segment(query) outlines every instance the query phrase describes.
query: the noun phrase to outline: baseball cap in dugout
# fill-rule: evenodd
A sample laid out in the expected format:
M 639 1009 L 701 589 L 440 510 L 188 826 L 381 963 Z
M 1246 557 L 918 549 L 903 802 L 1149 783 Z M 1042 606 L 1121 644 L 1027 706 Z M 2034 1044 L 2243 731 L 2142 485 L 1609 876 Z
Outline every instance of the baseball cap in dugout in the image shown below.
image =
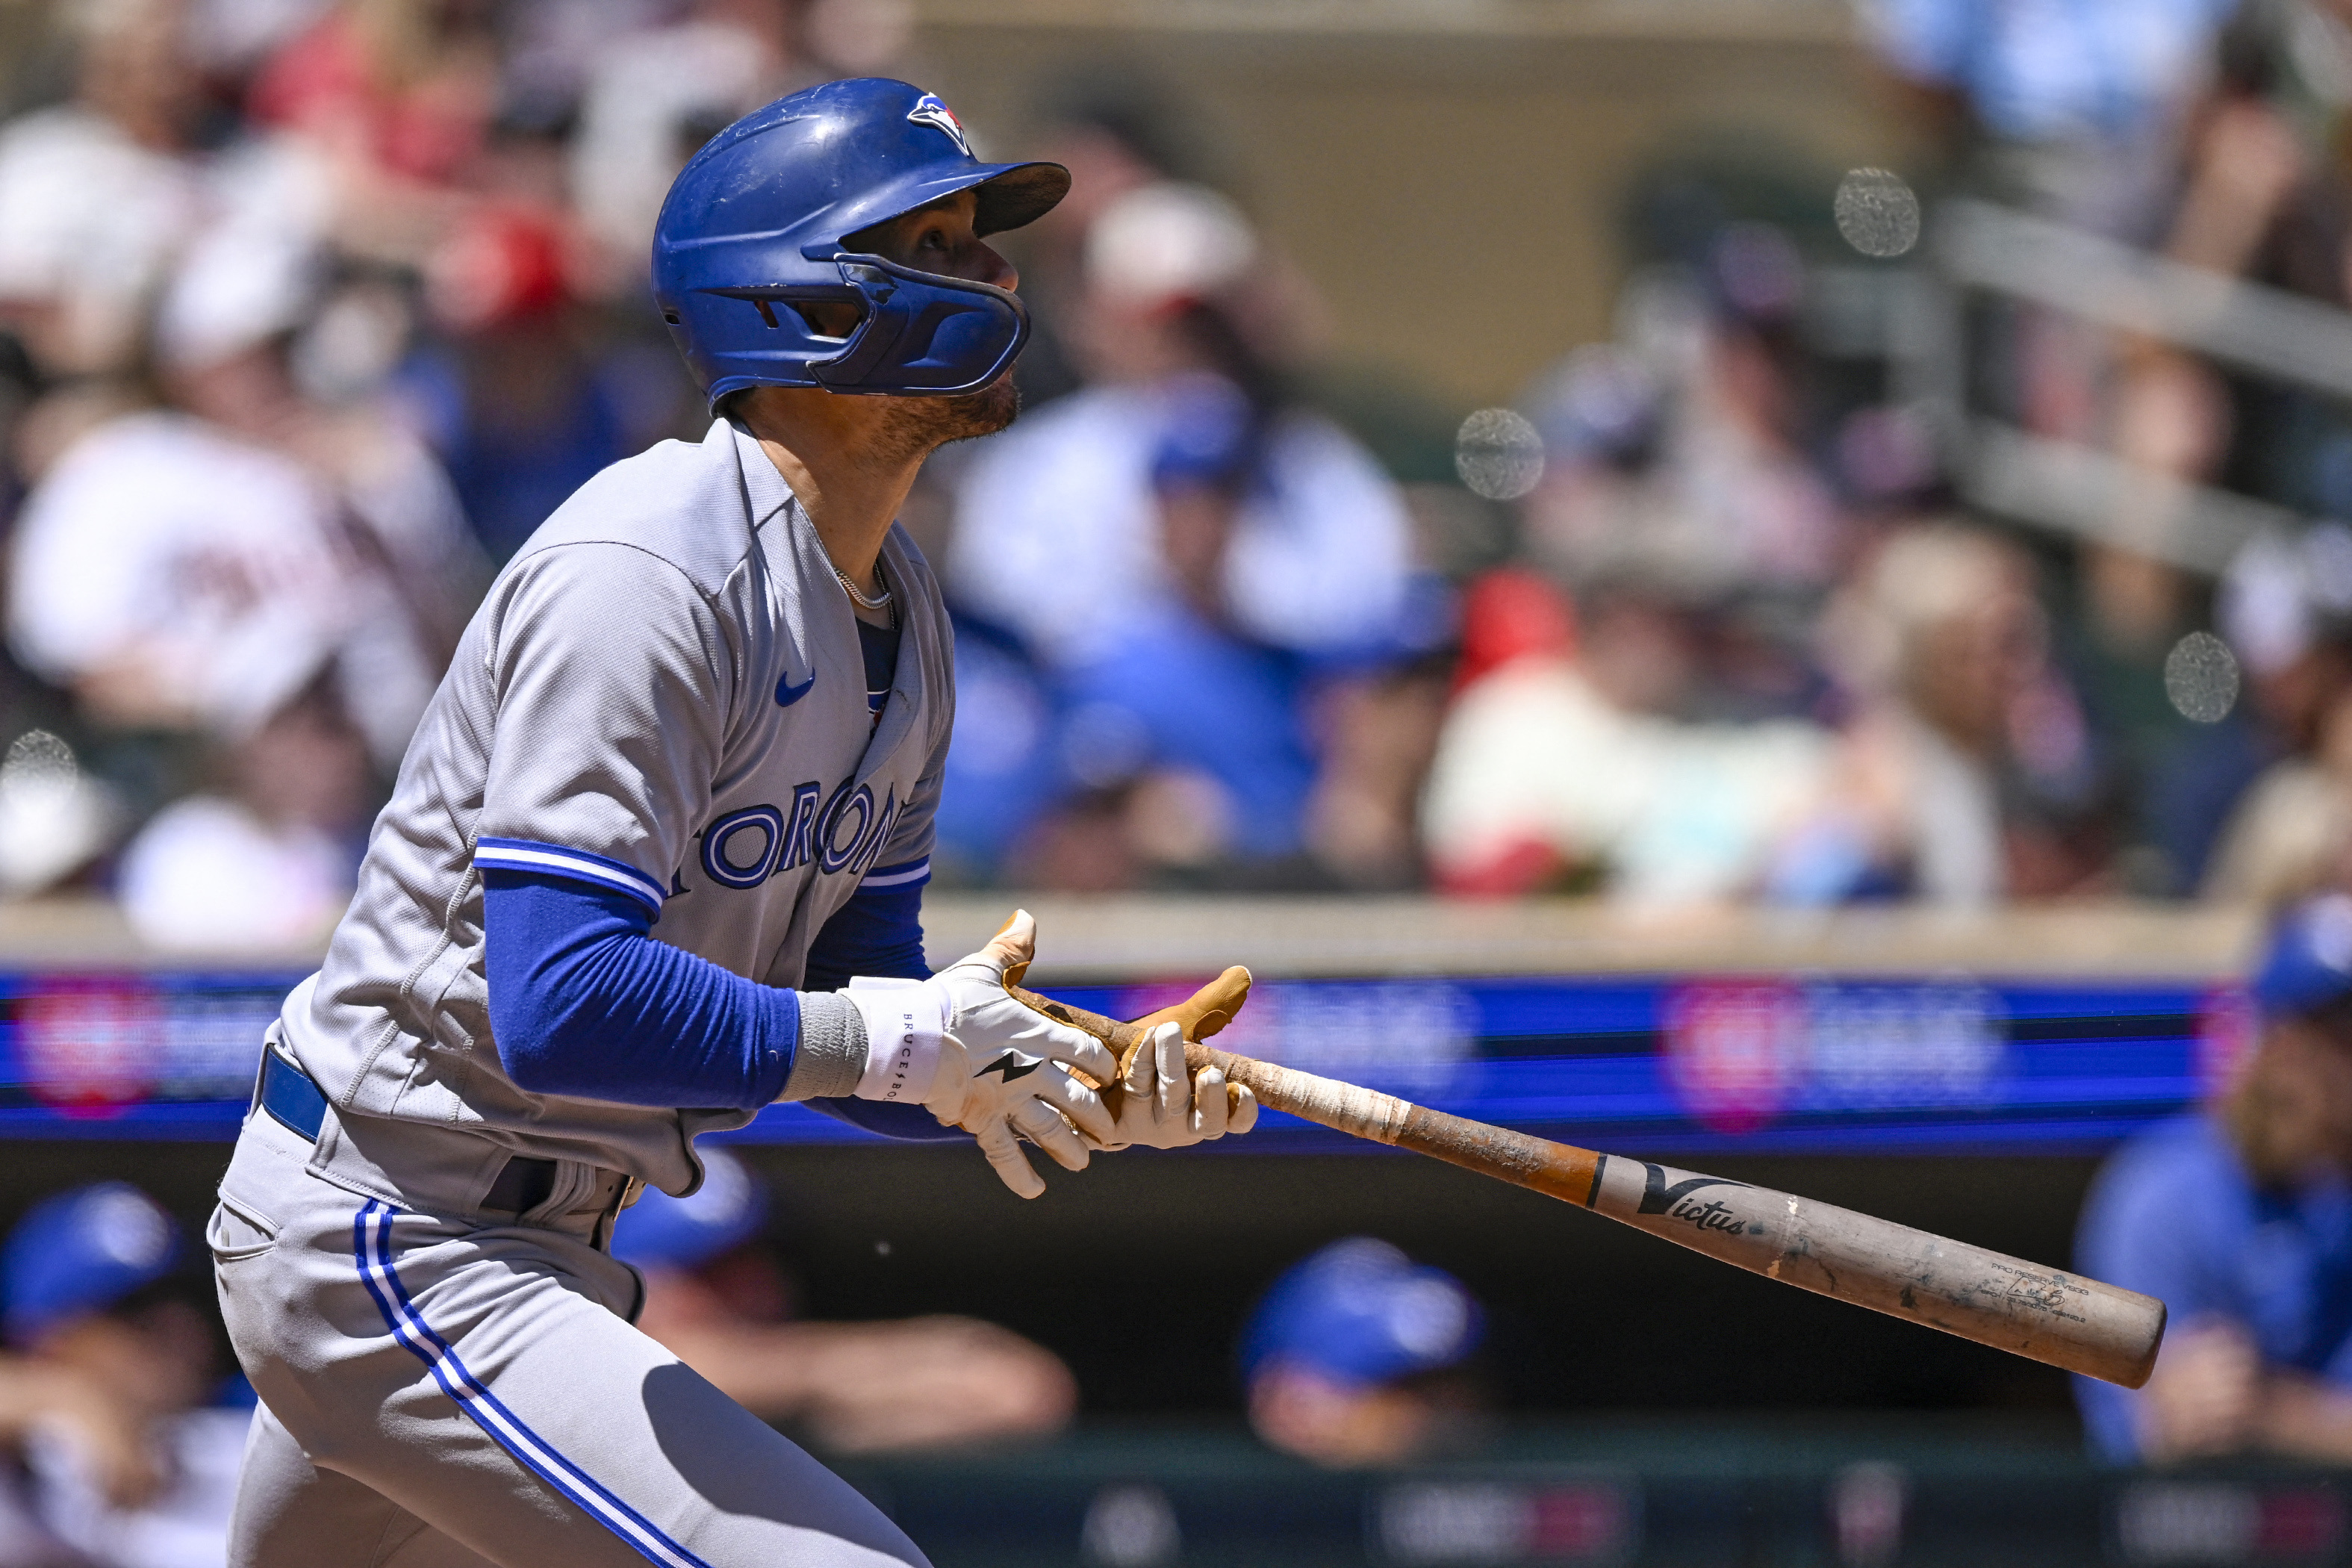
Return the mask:
M 1284 1273 L 1266 1292 L 1245 1327 L 1241 1348 L 1242 1371 L 1246 1379 L 1278 1363 L 1305 1367 L 1342 1384 L 1369 1386 L 1458 1365 L 1476 1349 L 1485 1328 L 1481 1308 L 1460 1281 L 1442 1269 L 1417 1264 L 1391 1244 L 1358 1236 L 1331 1243 Z
M 2275 924 L 2251 987 L 2256 1004 L 2267 1017 L 2307 1016 L 2325 1011 L 2352 996 L 2352 894 L 2330 893 L 2309 899 L 2291 908 Z
M 714 1259 L 758 1234 L 768 1214 L 769 1199 L 764 1183 L 737 1158 L 720 1150 L 708 1148 L 698 1151 L 706 1169 L 703 1184 L 688 1197 L 674 1197 L 651 1187 L 615 1222 L 613 1256 L 639 1268 L 690 1270 Z
M 0 1257 L 0 1322 L 12 1343 L 27 1344 L 71 1320 L 106 1310 L 175 1270 L 184 1249 L 180 1226 L 152 1198 L 127 1182 L 110 1181 L 69 1190 L 39 1203 L 15 1226 Z

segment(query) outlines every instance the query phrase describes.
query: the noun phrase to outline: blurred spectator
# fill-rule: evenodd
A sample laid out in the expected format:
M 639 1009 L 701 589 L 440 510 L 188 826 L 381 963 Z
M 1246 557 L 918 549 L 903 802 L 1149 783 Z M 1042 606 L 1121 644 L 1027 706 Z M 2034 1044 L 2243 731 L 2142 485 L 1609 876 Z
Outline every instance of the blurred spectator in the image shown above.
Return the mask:
M 627 265 L 625 276 L 635 284 L 648 265 L 656 218 L 672 181 L 694 151 L 712 134 L 748 110 L 805 84 L 796 79 L 785 37 L 787 6 L 782 0 L 698 0 L 670 26 L 609 37 L 588 75 L 569 155 L 570 189 L 586 228 Z
M 1982 4 L 1970 0 L 1874 0 L 1864 9 L 1881 59 L 1897 79 L 1915 89 L 1919 118 L 1975 142 L 1976 180 L 1993 193 L 2111 233 L 2130 234 L 2163 195 L 2175 144 L 2168 133 L 2186 110 L 2207 67 L 2211 43 L 2238 0 L 2149 0 L 2126 6 Z
M 12 647 L 31 668 L 74 692 L 93 721 L 119 726 L 249 731 L 303 689 L 344 649 L 376 633 L 405 658 L 385 660 L 380 686 L 375 668 L 341 670 L 355 709 L 387 704 L 380 731 L 388 737 L 420 711 L 433 680 L 383 585 L 343 554 L 331 499 L 299 464 L 192 415 L 152 409 L 103 423 L 68 448 L 29 496 L 16 531 L 8 616 Z
M 0 1435 L 24 1464 L 32 1511 L 61 1551 L 46 1557 L 36 1545 L 10 1562 L 70 1562 L 112 1568 L 217 1568 L 226 1558 L 229 1518 L 252 1401 L 240 1377 L 225 1385 L 207 1278 L 188 1268 L 178 1226 L 151 1198 L 128 1184 L 110 1182 L 58 1194 L 32 1209 L 9 1236 L 5 1258 L 5 1325 L 13 1353 L 0 1359 Z
M 705 1181 L 693 1195 L 680 1200 L 650 1189 L 616 1226 L 614 1253 L 644 1272 L 646 1290 L 637 1325 L 753 1414 L 804 1432 L 823 1447 L 843 1452 L 903 1450 L 1050 1435 L 1067 1424 L 1076 1401 L 1069 1372 L 1050 1352 L 1004 1329 L 961 1316 L 931 1316 L 889 1322 L 822 1323 L 790 1321 L 790 1289 L 761 1235 L 769 1197 L 762 1180 L 724 1151 L 704 1147 Z
M 2263 1018 L 2259 1041 L 2221 1097 L 2210 1110 L 2141 1131 L 2107 1161 L 2087 1198 L 2076 1247 L 2084 1272 L 2166 1300 L 2172 1324 L 2147 1386 L 2136 1392 L 2084 1378 L 2075 1380 L 2093 1452 L 2110 1461 L 2170 1462 L 2257 1450 L 2339 1464 L 2352 1458 L 2352 897 L 2336 893 L 2299 906 L 2276 927 L 2252 987 Z
M 498 45 L 487 0 L 342 0 L 278 47 L 254 75 L 244 107 L 253 125 L 285 133 L 324 166 L 334 199 L 333 229 L 340 246 L 353 254 L 415 264 L 439 240 L 463 204 L 450 189 L 479 153 L 496 114 L 500 85 Z
M 2098 872 L 2097 842 L 2079 830 L 2093 777 L 2080 708 L 2046 657 L 2045 628 L 2025 557 L 1989 534 L 1947 525 L 1913 527 L 1889 536 L 1841 595 L 1825 621 L 1829 663 L 1843 681 L 1847 712 L 1835 740 L 1815 721 L 1688 722 L 1659 716 L 1656 681 L 1671 678 L 1674 647 L 1612 604 L 1612 646 L 1599 650 L 1537 579 L 1492 578 L 1472 591 L 1465 619 L 1477 662 L 1448 717 L 1423 804 L 1424 829 L 1442 885 L 1464 893 L 1509 893 L 1597 881 L 1634 902 L 1688 903 L 1758 893 L 1778 901 L 1818 904 L 1906 896 L 1960 905 L 2069 890 Z M 1518 636 L 1489 626 L 1517 620 Z
M 1181 599 L 1275 647 L 1310 649 L 1379 646 L 1393 636 L 1409 587 L 1408 529 L 1401 503 L 1376 467 L 1335 426 L 1285 404 L 1271 346 L 1253 342 L 1227 294 L 1246 292 L 1259 244 L 1232 204 L 1201 188 L 1161 184 L 1135 190 L 1108 207 L 1087 236 L 1085 334 L 1095 386 L 1049 405 L 983 448 L 964 481 L 952 562 L 971 607 L 1020 634 L 1050 668 L 1083 666 L 1126 641 L 1129 623 Z M 1214 495 L 1230 517 L 1168 521 L 1160 497 L 1185 502 Z M 1058 594 L 1038 593 L 1049 571 Z
M 1349 686 L 1394 664 L 1419 638 L 1409 519 L 1396 489 L 1349 437 L 1292 402 L 1250 299 L 1260 279 L 1258 238 L 1230 203 L 1198 186 L 1139 185 L 1107 206 L 1086 237 L 1087 295 L 1071 331 L 1097 384 L 1048 405 L 980 450 L 963 475 L 949 563 L 950 585 L 965 612 L 992 625 L 1034 664 L 1060 728 L 1040 733 L 1068 788 L 1122 791 L 1115 815 L 1086 803 L 1039 826 L 1042 866 L 1092 858 L 1110 886 L 1133 879 L 1133 867 L 1279 866 L 1318 847 L 1333 870 L 1410 865 L 1409 777 L 1337 778 L 1352 765 L 1381 774 L 1416 746 L 1362 742 L 1363 725 L 1416 723 L 1411 701 L 1349 700 Z M 994 715 L 963 710 L 949 794 L 996 810 L 942 822 L 942 835 L 985 863 L 1024 827 L 1015 801 L 972 773 L 1027 780 L 1045 772 L 974 743 Z M 1351 799 L 1341 826 L 1318 802 Z M 1093 851 L 1071 847 L 1070 836 L 1109 839 Z
M 0 321 L 20 335 L 43 374 L 66 377 L 126 370 L 137 352 L 146 314 L 178 247 L 198 219 L 204 199 L 200 172 L 188 154 L 187 139 L 199 105 L 197 82 L 184 50 L 184 7 L 174 0 L 93 0 L 64 8 L 75 55 L 76 92 L 72 101 L 16 119 L 0 132 Z
M 1636 903 L 1683 903 L 1731 898 L 1755 881 L 1773 840 L 1821 794 L 1831 760 L 1831 738 L 1817 726 L 1790 720 L 1753 724 L 1695 724 L 1662 718 L 1612 694 L 1588 658 L 1566 603 L 1539 577 L 1499 573 L 1474 585 L 1465 602 L 1465 681 L 1445 719 L 1423 805 L 1422 824 L 1439 885 L 1454 892 L 1490 896 L 1601 885 Z
M 2202 887 L 2207 897 L 2278 906 L 2325 886 L 2342 885 L 2352 866 L 2352 531 L 2331 523 L 2314 530 L 2300 541 L 2258 540 L 2241 553 L 2223 581 L 2219 618 L 2244 673 L 2249 706 L 2283 755 L 2260 773 L 2223 819 Z
M 214 790 L 186 795 L 157 811 L 124 851 L 117 887 L 124 915 L 140 936 L 155 946 L 179 952 L 278 955 L 321 943 L 351 901 L 371 793 L 366 747 L 331 693 L 315 685 L 219 754 Z
M 560 144 L 544 135 L 502 128 L 472 171 L 479 197 L 425 261 L 425 298 L 437 338 L 402 367 L 401 390 L 449 471 L 478 538 L 492 557 L 503 562 L 578 487 L 605 467 L 688 424 L 707 420 L 698 400 L 686 415 L 688 385 L 668 342 L 603 331 L 587 300 L 599 285 L 597 261 L 563 205 Z M 611 259 L 614 275 L 630 277 L 645 264 L 643 253 Z M 643 311 L 639 334 L 651 331 L 650 311 Z
M 2347 219 L 2341 136 L 2347 107 L 2352 105 L 2352 10 L 2337 0 L 2242 0 L 2218 41 L 2209 89 L 2189 120 L 2179 178 L 2181 185 L 2163 247 L 2175 258 L 2211 271 L 2247 276 L 2308 297 L 2341 303 L 2347 295 L 2341 262 Z
M 565 72 L 547 60 L 559 51 L 584 58 L 567 162 L 571 199 L 586 231 L 608 250 L 615 264 L 614 282 L 633 302 L 644 279 L 656 218 L 674 176 L 706 139 L 752 108 L 828 77 L 893 76 L 912 36 L 913 11 L 907 0 L 693 0 L 681 6 L 660 0 L 543 0 L 532 10 L 543 47 L 509 68 L 546 91 L 560 90 Z
M 212 752 L 216 795 L 184 800 L 151 823 L 126 859 L 124 891 L 131 920 L 150 939 L 173 947 L 278 948 L 312 938 L 347 899 L 371 798 L 370 770 L 394 768 L 438 674 L 450 615 L 463 612 L 447 512 L 436 510 L 430 462 L 413 451 L 342 439 L 288 395 L 275 351 L 258 349 L 174 373 L 187 413 L 148 409 L 105 421 L 68 447 L 28 499 L 14 534 L 8 621 L 10 643 L 29 668 L 73 692 L 87 721 L 104 730 L 188 735 Z M 342 488 L 288 450 L 345 464 L 354 482 Z M 425 480 L 424 510 L 407 507 L 401 467 Z
M 397 319 L 351 320 L 398 310 L 364 284 L 327 289 L 315 236 L 278 214 L 234 213 L 195 237 L 163 298 L 153 344 L 157 376 L 171 403 L 223 432 L 294 460 L 322 492 L 328 539 L 368 606 L 348 636 L 346 657 L 362 665 L 375 700 L 353 705 L 380 763 L 390 768 L 404 749 L 415 715 L 451 650 L 488 574 L 448 475 L 396 411 L 388 385 L 401 325 Z
M 1284 1273 L 1256 1305 L 1239 1347 L 1253 1429 L 1268 1445 L 1329 1468 L 1394 1465 L 1421 1458 L 1459 1438 L 1478 1407 L 1475 1385 L 1463 1369 L 1482 1337 L 1483 1314 L 1462 1283 L 1442 1270 L 1415 1264 L 1396 1247 L 1368 1237 L 1332 1243 Z
M 2028 556 L 1991 534 L 1947 524 L 1898 531 L 1877 549 L 1825 622 L 1833 662 L 1855 702 L 1824 797 L 1780 845 L 1763 887 L 1768 898 L 1803 904 L 1902 895 L 1948 904 L 1983 904 L 2006 896 L 2047 896 L 2080 889 L 2102 870 L 2101 846 L 2080 830 L 2092 797 L 2094 763 L 2080 704 L 2048 658 L 2048 630 Z
M 1089 233 L 1104 212 L 1137 188 L 1165 182 L 1219 187 L 1197 125 L 1160 79 L 1122 66 L 1097 60 L 1045 88 L 1044 124 L 1034 154 L 1072 170 L 1071 194 L 1049 214 L 1009 239 L 1033 321 L 1033 336 L 1015 369 L 1025 403 L 1039 405 L 1077 390 L 1094 378 L 1088 351 L 1081 341 L 1087 289 L 1086 256 Z
M 1580 346 L 1536 384 L 1526 401 L 1543 449 L 1540 474 L 1520 504 L 1525 557 L 1570 587 L 1578 606 L 1580 670 L 1596 695 L 1622 714 L 1685 721 L 1820 721 L 1828 691 L 1811 632 L 1825 596 L 1855 558 L 1861 505 L 1893 510 L 1932 477 L 1932 457 L 1896 411 L 1864 406 L 1824 439 L 1832 414 L 1851 403 L 1825 395 L 1800 328 L 1807 269 L 1789 227 L 1731 215 L 1769 203 L 1724 172 L 1661 174 L 1637 206 L 1636 248 L 1666 258 L 1639 269 L 1620 294 L 1617 341 Z M 1701 805 L 1703 818 L 1665 829 L 1669 837 L 1695 834 L 1687 870 L 1633 879 L 1674 897 L 1720 896 L 1752 879 L 1755 835 L 1774 831 L 1786 803 L 1763 798 L 1760 815 Z M 1772 750 L 1801 773 L 1806 764 L 1784 744 L 1799 731 L 1732 728 L 1677 733 Z
M 1836 499 L 1801 443 L 1801 348 L 1793 331 L 1805 284 L 1803 261 L 1787 233 L 1771 224 L 1729 221 L 1709 232 L 1696 273 L 1671 265 L 1638 275 L 1621 300 L 1622 342 L 1580 347 L 1539 384 L 1529 400 L 1545 443 L 1543 480 L 1523 504 L 1528 552 L 1577 584 L 1624 582 L 1690 605 L 1739 591 L 1816 588 L 1827 583 L 1850 552 Z

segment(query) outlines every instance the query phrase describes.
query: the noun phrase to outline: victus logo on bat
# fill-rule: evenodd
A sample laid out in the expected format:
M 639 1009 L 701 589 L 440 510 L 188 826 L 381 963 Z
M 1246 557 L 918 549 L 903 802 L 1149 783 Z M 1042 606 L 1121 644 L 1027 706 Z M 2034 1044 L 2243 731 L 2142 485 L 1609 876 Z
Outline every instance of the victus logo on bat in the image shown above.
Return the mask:
M 1727 1234 L 1763 1233 L 1763 1225 L 1748 1223 L 1717 1196 L 1702 1199 L 1694 1195 L 1703 1189 L 1718 1187 L 1748 1190 L 1746 1184 L 1704 1176 L 1689 1176 L 1668 1184 L 1666 1168 L 1644 1162 L 1644 1189 L 1636 1207 L 1638 1215 L 1660 1215 L 1686 1223 L 1700 1231 Z

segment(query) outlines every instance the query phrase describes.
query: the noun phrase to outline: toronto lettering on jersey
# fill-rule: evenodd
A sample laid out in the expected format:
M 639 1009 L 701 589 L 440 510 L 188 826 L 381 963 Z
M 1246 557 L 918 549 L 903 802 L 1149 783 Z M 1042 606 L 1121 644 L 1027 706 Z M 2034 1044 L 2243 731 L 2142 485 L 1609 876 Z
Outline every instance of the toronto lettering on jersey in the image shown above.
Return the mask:
M 700 865 L 714 883 L 735 889 L 755 889 L 773 875 L 814 862 L 821 873 L 863 876 L 887 843 L 902 808 L 892 788 L 877 808 L 870 785 L 845 781 L 825 797 L 819 781 L 794 785 L 788 805 L 760 805 L 731 811 L 715 821 L 701 832 Z

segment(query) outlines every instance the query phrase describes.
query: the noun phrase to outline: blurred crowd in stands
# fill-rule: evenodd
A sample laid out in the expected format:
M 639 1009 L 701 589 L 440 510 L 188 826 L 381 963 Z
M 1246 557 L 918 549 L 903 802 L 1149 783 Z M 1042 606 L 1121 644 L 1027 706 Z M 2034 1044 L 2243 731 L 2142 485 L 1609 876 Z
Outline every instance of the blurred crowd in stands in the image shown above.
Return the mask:
M 1643 904 L 2204 895 L 2278 902 L 2352 877 L 2352 416 L 2325 397 L 2017 302 L 1979 301 L 1958 347 L 1971 405 L 2035 437 L 2101 450 L 2168 484 L 2229 489 L 2305 521 L 2258 534 L 2216 575 L 2114 544 L 1970 510 L 1936 413 L 1837 325 L 1837 289 L 1920 270 L 1833 223 L 1836 173 L 1663 153 L 1627 191 L 1614 336 L 1574 346 L 1504 414 L 1383 403 L 1349 377 L 1313 283 L 1246 212 L 1246 164 L 1168 83 L 1110 68 L 1036 83 L 1028 123 L 973 127 L 987 151 L 1067 163 L 1075 194 L 1013 247 L 1038 331 L 1019 371 L 1029 411 L 1010 432 L 936 460 L 903 520 L 941 570 L 959 626 L 959 716 L 935 860 L 943 883 L 1045 888 L 1601 892 Z M 18 66 L 0 142 L 0 505 L 7 557 L 0 717 L 0 892 L 102 889 L 159 944 L 266 950 L 313 940 L 341 908 L 369 820 L 473 602 L 548 511 L 598 468 L 708 419 L 646 298 L 646 242 L 668 179 L 710 132 L 780 92 L 837 74 L 926 74 L 908 0 L 58 0 Z M 2352 271 L 2352 6 L 2340 0 L 2199 0 L 2057 9 L 1873 0 L 1857 46 L 1932 154 L 1906 170 L 1927 205 L 1969 195 L 2339 309 Z
M 1474 583 L 1465 601 L 1461 665 L 1423 816 L 1432 868 L 1442 886 L 1496 892 L 1590 879 L 1629 897 L 1666 902 L 1743 897 L 1803 906 L 1906 896 L 1955 904 L 2096 894 L 2284 900 L 2343 880 L 2352 817 L 2352 424 L 2338 403 L 2015 300 L 1970 297 L 1943 353 L 1965 408 L 1936 407 L 1847 346 L 1838 288 L 1885 250 L 1806 190 L 1680 173 L 1637 193 L 1617 341 L 1577 349 L 1523 404 L 1542 438 L 1543 473 L 1518 506 L 1518 570 Z M 2120 7 L 1991 6 L 1954 0 L 1878 0 L 1863 9 L 1877 73 L 1935 152 L 1910 173 L 1929 206 L 1969 197 L 2340 310 L 2347 299 L 2352 7 L 2331 0 L 2174 0 Z M 2093 521 L 1974 514 L 1951 458 L 1963 416 L 2127 464 Z M 2161 543 L 2198 486 L 2231 489 L 2290 517 L 2200 574 Z

